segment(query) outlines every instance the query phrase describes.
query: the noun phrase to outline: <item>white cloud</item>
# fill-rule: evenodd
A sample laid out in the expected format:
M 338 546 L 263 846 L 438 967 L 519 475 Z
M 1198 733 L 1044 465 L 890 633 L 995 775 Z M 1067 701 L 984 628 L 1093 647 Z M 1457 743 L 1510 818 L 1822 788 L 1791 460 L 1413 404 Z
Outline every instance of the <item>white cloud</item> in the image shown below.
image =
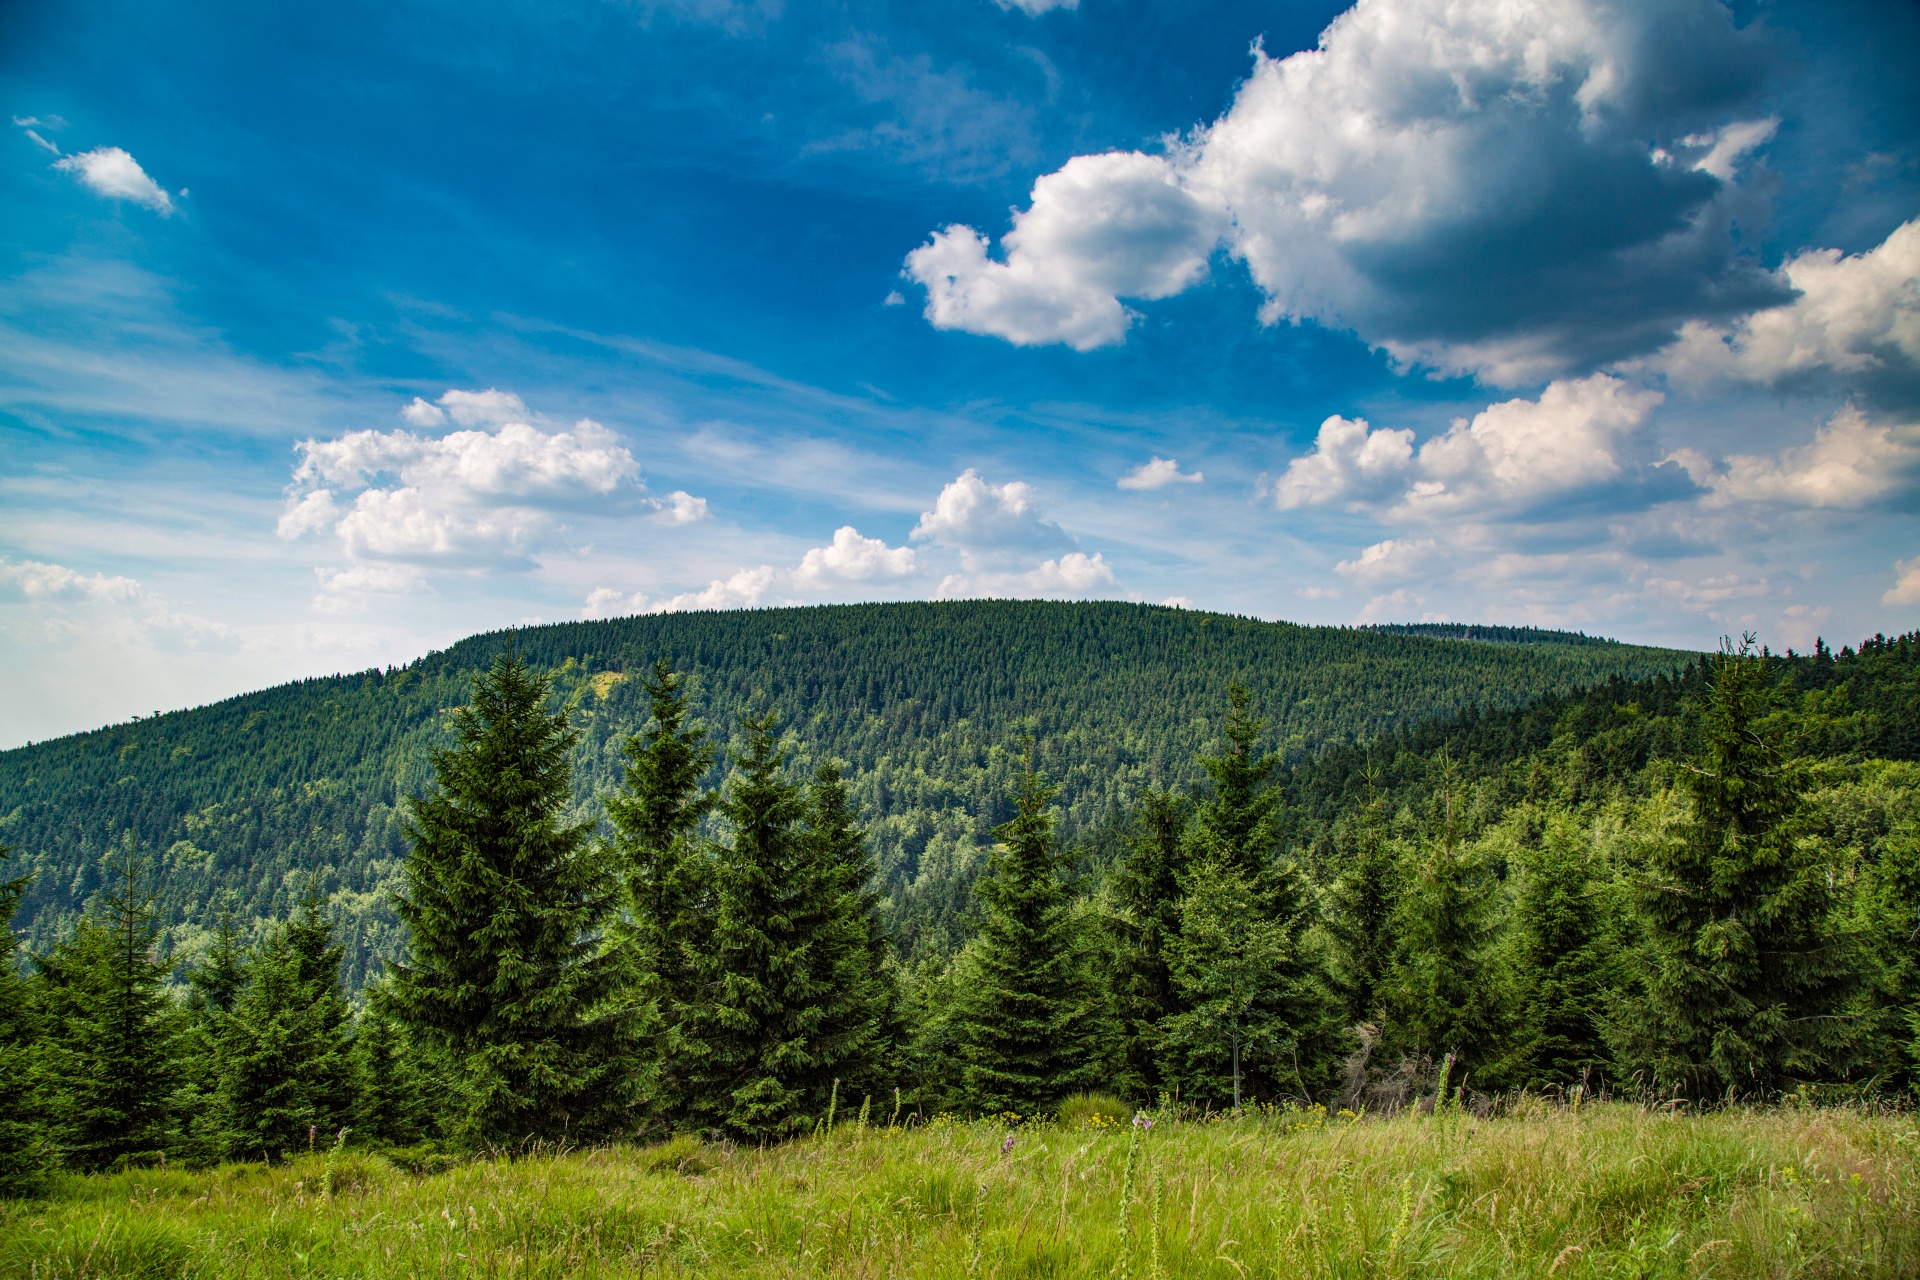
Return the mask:
M 1414 432 L 1402 428 L 1371 431 L 1365 419 L 1351 420 L 1337 415 L 1328 417 L 1318 430 L 1314 450 L 1292 460 L 1274 490 L 1275 504 L 1283 510 L 1342 501 L 1364 501 L 1382 497 L 1399 488 L 1412 465 Z
M 582 615 L 586 620 L 599 620 L 643 611 L 645 595 L 631 597 L 613 588 L 600 587 L 591 590 L 586 599 Z
M 1161 602 L 1163 606 L 1188 610 L 1193 610 L 1199 607 L 1195 601 L 1189 597 L 1182 595 L 1176 595 L 1167 598 Z
M 164 216 L 170 215 L 174 206 L 166 191 L 151 179 L 129 153 L 118 147 L 103 147 L 63 158 L 55 163 L 54 168 L 73 174 L 86 186 L 98 194 L 110 198 L 124 200 L 146 207 Z
M 1017 9 L 1032 18 L 1053 10 L 1072 10 L 1077 8 L 1079 0 L 994 0 L 999 8 L 1010 11 Z
M 1350 330 L 1406 359 L 1517 383 L 1654 349 L 1688 319 L 1723 317 L 1778 298 L 1778 288 L 1733 253 L 1730 212 L 1744 197 L 1732 181 L 1737 163 L 1765 141 L 1774 125 L 1741 115 L 1762 84 L 1764 55 L 1718 0 L 1361 0 L 1323 31 L 1318 47 L 1275 60 L 1260 50 L 1228 113 L 1156 156 L 1127 152 L 1077 157 L 1035 183 L 1029 208 L 1015 214 L 998 261 L 974 228 L 951 225 L 907 258 L 907 274 L 928 289 L 927 317 L 937 326 L 999 336 L 1017 344 L 1060 343 L 1084 350 L 1121 341 L 1131 318 L 1120 299 L 1165 297 L 1198 282 L 1217 243 L 1243 261 L 1266 296 L 1263 319 L 1311 319 Z
M 1275 488 L 1275 504 L 1286 509 L 1344 501 L 1356 505 L 1396 502 L 1399 516 L 1471 515 L 1482 518 L 1506 512 L 1522 512 L 1544 500 L 1618 480 L 1623 475 L 1622 445 L 1642 429 L 1663 396 L 1599 373 L 1588 378 L 1551 382 L 1536 400 L 1517 398 L 1491 405 L 1470 419 L 1456 419 L 1446 433 L 1429 439 L 1415 452 L 1411 430 L 1369 430 L 1366 421 L 1332 417 L 1322 424 L 1312 451 L 1293 460 Z
M 793 573 L 794 583 L 801 588 L 817 588 L 841 583 L 899 579 L 913 574 L 917 568 L 914 549 L 907 547 L 891 548 L 881 539 L 863 537 L 853 526 L 842 526 L 828 545 L 808 550 Z
M 130 601 L 145 594 L 140 584 L 132 578 L 99 574 L 85 575 L 62 565 L 33 561 L 11 561 L 0 558 L 0 583 L 14 587 L 28 600 L 70 599 L 100 601 Z
M 1057 524 L 1044 519 L 1036 504 L 1034 488 L 1022 481 L 1012 481 L 999 485 L 989 484 L 971 467 L 943 488 L 932 509 L 923 513 L 909 536 L 914 541 L 925 540 L 959 550 L 963 566 L 970 569 L 984 556 L 1071 546 L 1071 540 Z
M 1690 382 L 1727 377 L 1768 385 L 1817 371 L 1859 374 L 1891 367 L 1909 373 L 1920 369 L 1920 218 L 1901 225 L 1871 252 L 1848 256 L 1830 248 L 1800 253 L 1782 265 L 1776 277 L 1796 294 L 1788 304 L 1753 313 L 1726 327 L 1697 321 L 1684 326 L 1679 341 L 1649 363 Z
M 1433 539 L 1389 539 L 1365 548 L 1357 559 L 1338 563 L 1335 567 L 1337 572 L 1362 586 L 1370 587 L 1433 577 L 1445 571 L 1447 558 Z
M 1080 552 L 1072 552 L 1058 558 L 1044 561 L 1025 577 L 1026 584 L 1033 590 L 1047 594 L 1061 593 L 1079 595 L 1115 585 L 1116 579 L 1111 567 L 1099 553 L 1089 556 Z
M 1204 478 L 1203 472 L 1181 473 L 1176 459 L 1163 459 L 1156 455 L 1119 480 L 1116 485 L 1123 490 L 1155 490 L 1177 483 L 1202 483 Z
M 424 578 L 417 570 L 405 565 L 357 564 L 343 569 L 316 567 L 315 574 L 321 588 L 311 601 L 318 612 L 339 615 L 366 613 L 372 606 L 372 597 L 400 595 L 427 590 Z
M 768 597 L 775 587 L 778 574 L 771 566 L 761 566 L 740 569 L 727 579 L 713 579 L 703 591 L 685 593 L 646 604 L 645 612 L 656 613 L 752 608 L 769 602 Z
M 490 389 L 484 392 L 447 392 L 435 406 L 417 398 L 402 411 L 409 421 L 425 426 L 450 418 L 464 427 L 438 437 L 410 430 L 351 432 L 331 440 L 308 439 L 296 446 L 301 456 L 277 532 L 287 540 L 331 528 L 352 557 L 456 564 L 523 563 L 549 534 L 557 512 L 610 511 L 649 503 L 663 523 L 686 523 L 706 516 L 705 501 L 679 490 L 665 498 L 644 498 L 637 461 L 610 430 L 586 417 L 562 431 L 535 424 L 519 397 Z
M 987 240 L 968 226 L 949 226 L 906 257 L 906 274 L 929 291 L 925 317 L 937 327 L 1001 337 L 1017 345 L 1064 344 L 1083 351 L 1121 341 L 1133 317 L 1119 298 L 1159 299 L 1180 292 L 1206 275 L 1207 259 L 1225 227 L 1222 214 L 1187 193 L 1174 167 L 1162 158 L 1132 151 L 1078 157 L 1034 183 L 1029 209 L 1015 214 L 1013 228 L 1003 237 L 1004 261 L 989 258 Z
M 1673 455 L 1698 484 L 1712 492 L 1707 504 L 1762 503 L 1818 508 L 1858 508 L 1912 488 L 1920 466 L 1920 425 L 1874 423 L 1858 406 L 1849 404 L 1818 428 L 1810 444 L 1789 448 L 1777 456 L 1733 455 L 1716 464 L 1697 450 L 1683 449 Z
M 1920 604 L 1920 556 L 1910 560 L 1899 561 L 1895 564 L 1896 582 L 1881 598 L 1882 603 L 1888 605 L 1905 605 Z

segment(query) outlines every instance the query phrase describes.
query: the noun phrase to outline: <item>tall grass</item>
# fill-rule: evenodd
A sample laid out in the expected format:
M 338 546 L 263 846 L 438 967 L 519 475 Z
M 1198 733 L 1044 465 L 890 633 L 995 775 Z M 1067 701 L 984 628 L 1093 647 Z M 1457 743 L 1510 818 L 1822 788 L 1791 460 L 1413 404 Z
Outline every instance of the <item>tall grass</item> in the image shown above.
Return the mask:
M 771 1149 L 615 1149 L 471 1164 L 420 1177 L 351 1150 L 271 1168 L 238 1165 L 203 1174 L 156 1169 L 68 1181 L 53 1200 L 0 1207 L 0 1274 L 9 1277 L 500 1277 L 681 1275 L 990 1277 L 1059 1276 L 1895 1277 L 1920 1274 L 1916 1119 L 1833 1108 L 1671 1115 L 1608 1103 L 1579 1111 L 1537 1106 L 1491 1120 L 1458 1112 L 1351 1122 L 1314 1112 L 1115 1129 L 1022 1128 L 959 1124 L 904 1131 L 847 1124 L 825 1135 Z

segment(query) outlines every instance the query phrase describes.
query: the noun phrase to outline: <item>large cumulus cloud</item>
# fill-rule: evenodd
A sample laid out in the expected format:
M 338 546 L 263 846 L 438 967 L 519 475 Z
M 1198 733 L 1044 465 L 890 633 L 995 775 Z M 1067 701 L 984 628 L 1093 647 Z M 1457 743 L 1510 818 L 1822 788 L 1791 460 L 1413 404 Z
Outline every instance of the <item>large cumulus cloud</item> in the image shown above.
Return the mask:
M 1735 180 L 1737 168 L 1773 131 L 1752 107 L 1768 62 L 1762 42 L 1717 0 L 1363 0 L 1325 30 L 1318 47 L 1277 60 L 1256 49 L 1254 69 L 1225 115 L 1154 156 L 1136 152 L 1077 157 L 1039 180 L 995 258 L 976 229 L 949 226 L 908 258 L 907 273 L 926 288 L 931 322 L 1026 344 L 1057 342 L 1084 349 L 1122 340 L 1130 317 L 1122 300 L 1163 298 L 1199 280 L 1216 246 L 1243 262 L 1266 297 L 1262 316 L 1344 327 L 1405 359 L 1518 383 L 1655 349 L 1688 320 L 1720 321 L 1788 298 L 1782 283 L 1739 257 L 1730 224 L 1748 197 Z

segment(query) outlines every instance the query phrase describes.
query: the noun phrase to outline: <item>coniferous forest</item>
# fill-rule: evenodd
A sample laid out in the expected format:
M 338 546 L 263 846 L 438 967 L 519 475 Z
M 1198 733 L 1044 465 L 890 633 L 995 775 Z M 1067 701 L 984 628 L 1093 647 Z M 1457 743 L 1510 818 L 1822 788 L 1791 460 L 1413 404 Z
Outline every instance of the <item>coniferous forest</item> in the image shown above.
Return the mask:
M 1119 606 L 980 606 L 956 612 L 956 629 L 997 628 L 997 645 L 934 627 L 922 650 L 977 655 L 942 684 L 901 666 L 840 667 L 858 632 L 927 626 L 927 606 L 747 614 L 591 631 L 557 628 L 493 637 L 406 671 L 341 679 L 9 753 L 0 912 L 35 911 L 17 960 L 0 969 L 0 1187 L 27 1192 L 54 1170 L 265 1160 L 349 1142 L 412 1159 L 692 1135 L 760 1146 L 831 1127 L 836 1115 L 1041 1117 L 1097 1090 L 1142 1106 L 1234 1114 L 1263 1105 L 1383 1112 L 1528 1093 L 1688 1103 L 1909 1098 L 1920 1074 L 1920 634 L 1778 656 L 1745 637 L 1693 658 L 1540 633 L 1474 638 L 1323 632 Z M 279 759 L 384 772 L 305 780 L 257 810 L 165 807 Z M 221 825 L 246 822 L 256 843 L 353 811 L 347 831 L 307 830 L 265 899 Z M 352 894 L 378 897 L 391 931 L 357 963 L 348 957 Z M 355 844 L 383 839 L 399 844 L 386 879 L 363 889 L 343 884 Z M 942 794 L 967 800 L 944 866 L 931 853 L 941 818 L 898 801 Z M 717 668 L 700 638 L 781 657 Z M 859 722 L 826 723 L 852 689 L 872 703 Z M 432 726 L 418 770 L 393 744 Z M 612 733 L 595 709 L 618 699 L 629 727 Z

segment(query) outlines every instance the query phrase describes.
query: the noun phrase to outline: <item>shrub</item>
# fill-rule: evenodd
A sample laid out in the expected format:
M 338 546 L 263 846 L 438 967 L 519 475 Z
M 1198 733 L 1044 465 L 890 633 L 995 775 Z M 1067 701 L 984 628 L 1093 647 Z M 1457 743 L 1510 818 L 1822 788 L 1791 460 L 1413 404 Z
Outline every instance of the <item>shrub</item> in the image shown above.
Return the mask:
M 1065 1128 L 1094 1128 L 1117 1127 L 1125 1123 L 1133 1109 L 1125 1101 L 1113 1095 L 1095 1092 L 1081 1092 L 1068 1097 L 1060 1106 L 1056 1115 L 1057 1124 Z

